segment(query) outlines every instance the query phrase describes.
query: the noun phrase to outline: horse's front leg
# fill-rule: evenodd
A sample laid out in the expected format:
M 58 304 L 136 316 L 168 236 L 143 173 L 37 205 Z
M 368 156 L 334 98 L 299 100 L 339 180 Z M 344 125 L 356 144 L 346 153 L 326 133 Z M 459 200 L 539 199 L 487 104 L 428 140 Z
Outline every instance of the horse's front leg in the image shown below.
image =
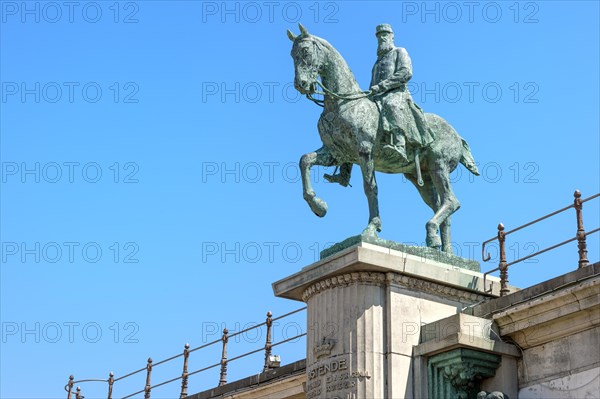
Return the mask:
M 337 162 L 326 147 L 321 147 L 321 148 L 313 152 L 305 154 L 300 158 L 300 167 L 303 189 L 303 196 L 309 205 L 311 209 L 317 216 L 322 217 L 327 213 L 327 205 L 325 201 L 317 197 L 316 196 L 310 180 L 310 170 L 313 165 L 332 166 Z
M 369 221 L 367 227 L 363 230 L 362 235 L 371 236 L 377 236 L 377 232 L 381 231 L 382 224 L 379 216 L 378 197 L 378 189 L 375 176 L 374 160 L 371 149 L 368 151 L 361 151 L 360 156 L 360 166 L 362 171 L 364 191 L 368 201 L 369 211 Z

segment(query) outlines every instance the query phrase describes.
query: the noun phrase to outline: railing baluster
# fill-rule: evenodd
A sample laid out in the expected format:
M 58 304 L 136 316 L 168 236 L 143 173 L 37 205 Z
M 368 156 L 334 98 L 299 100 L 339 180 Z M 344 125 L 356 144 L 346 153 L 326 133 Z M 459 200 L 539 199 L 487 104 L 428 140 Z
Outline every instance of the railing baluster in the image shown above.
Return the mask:
M 114 374 L 112 371 L 109 373 L 108 386 L 108 394 L 107 399 L 112 399 L 112 395 L 114 380 Z
M 600 192 L 585 199 L 582 199 L 580 190 L 574 190 L 574 203 L 565 207 L 508 231 L 504 232 L 504 226 L 498 225 L 498 233 L 496 237 L 488 239 L 482 243 L 482 259 L 485 263 L 491 259 L 490 254 L 485 255 L 485 245 L 495 240 L 499 240 L 500 246 L 501 258 L 499 266 L 484 273 L 484 283 L 485 285 L 487 275 L 500 269 L 501 285 L 500 297 L 509 293 L 508 282 L 508 268 L 511 266 L 577 240 L 579 257 L 578 264 L 579 269 L 590 265 L 588 257 L 587 244 L 586 240 L 588 235 L 594 234 L 600 231 L 599 227 L 586 232 L 584 227 L 582 209 L 584 203 L 594 199 L 600 197 Z M 506 261 L 504 244 L 506 236 L 513 233 L 563 212 L 573 207 L 576 211 L 577 227 L 577 232 L 575 236 L 569 239 L 508 263 Z
M 270 369 L 269 364 L 270 357 L 272 353 L 272 335 L 271 331 L 272 327 L 272 313 L 270 310 L 267 314 L 266 324 L 267 328 L 265 348 L 265 362 L 263 370 L 264 373 Z
M 69 376 L 69 381 L 67 385 L 68 385 L 68 394 L 67 399 L 71 399 L 72 397 L 72 391 L 74 383 L 74 376 L 72 375 Z
M 211 342 L 191 349 L 189 343 L 185 343 L 183 352 L 169 358 L 154 363 L 152 358 L 148 358 L 146 366 L 132 372 L 116 378 L 113 372 L 109 372 L 109 379 L 95 379 L 75 380 L 73 375 L 69 375 L 69 381 L 64 387 L 68 399 L 84 399 L 79 386 L 75 389 L 78 383 L 97 382 L 108 383 L 107 399 L 114 399 L 114 383 L 137 374 L 142 375 L 146 371 L 145 387 L 122 398 L 129 398 L 138 397 L 144 392 L 144 399 L 150 399 L 152 389 L 181 380 L 181 390 L 179 399 L 184 399 L 188 397 L 188 388 L 189 379 L 192 375 L 221 366 L 218 387 L 227 384 L 227 371 L 228 363 L 250 355 L 264 352 L 265 357 L 264 370 L 271 370 L 279 365 L 279 357 L 275 355 L 276 361 L 272 353 L 272 348 L 276 346 L 306 335 L 306 333 L 278 342 L 273 342 L 273 322 L 307 309 L 304 307 L 275 318 L 272 316 L 272 312 L 267 312 L 266 321 L 246 329 L 234 333 L 230 335 L 227 329 L 223 329 L 222 337 Z M 255 329 L 262 329 L 263 325 L 267 325 L 267 335 L 265 345 L 249 352 L 229 359 L 227 353 L 228 339 Z M 189 372 L 189 357 L 194 351 L 215 345 L 222 342 L 222 352 L 221 361 L 195 371 Z M 181 376 L 152 385 L 152 372 L 155 367 L 176 359 L 183 357 L 183 368 Z
M 184 359 L 182 375 L 182 384 L 181 388 L 180 399 L 187 397 L 188 372 L 188 368 L 189 348 L 190 347 L 189 343 L 186 343 L 184 349 Z
M 151 391 L 151 380 L 152 362 L 152 358 L 148 358 L 146 369 L 147 369 L 146 383 L 145 388 L 145 392 L 144 399 L 150 399 Z
M 589 261 L 587 255 L 586 233 L 584 229 L 582 211 L 583 204 L 581 198 L 581 193 L 578 189 L 574 193 L 574 207 L 576 211 L 577 223 L 577 232 L 576 236 L 578 241 L 578 249 L 579 257 L 578 268 L 585 267 L 589 265 Z
M 508 282 L 508 268 L 506 259 L 505 246 L 505 238 L 506 234 L 504 230 L 505 228 L 501 222 L 498 226 L 498 236 L 500 256 L 499 268 L 500 272 L 500 296 L 503 296 L 509 293 Z
M 223 345 L 221 363 L 220 377 L 219 382 L 219 386 L 224 386 L 227 382 L 227 350 L 228 336 L 228 332 L 227 328 L 224 328 L 222 337 Z

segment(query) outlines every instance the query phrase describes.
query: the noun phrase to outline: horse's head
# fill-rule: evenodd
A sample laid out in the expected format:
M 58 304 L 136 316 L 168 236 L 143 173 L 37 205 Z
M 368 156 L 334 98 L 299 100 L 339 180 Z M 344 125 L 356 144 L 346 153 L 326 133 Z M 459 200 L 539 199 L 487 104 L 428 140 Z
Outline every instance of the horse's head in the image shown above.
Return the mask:
M 320 45 L 315 37 L 309 34 L 307 30 L 299 23 L 301 34 L 296 36 L 288 29 L 287 34 L 293 44 L 291 55 L 294 61 L 295 71 L 294 87 L 302 94 L 313 94 L 316 90 L 316 84 L 321 67 L 323 64 L 323 51 L 319 50 Z

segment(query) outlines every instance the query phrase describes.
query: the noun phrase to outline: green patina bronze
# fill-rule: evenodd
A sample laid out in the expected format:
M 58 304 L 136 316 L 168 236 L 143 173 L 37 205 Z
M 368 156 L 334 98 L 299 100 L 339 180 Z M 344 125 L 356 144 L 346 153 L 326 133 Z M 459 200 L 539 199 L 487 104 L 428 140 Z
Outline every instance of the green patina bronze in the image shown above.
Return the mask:
M 426 245 L 452 254 L 450 238 L 450 217 L 460 206 L 451 188 L 450 173 L 461 163 L 474 174 L 479 174 L 468 145 L 446 121 L 437 115 L 423 112 L 412 99 L 406 83 L 412 78 L 412 65 L 406 49 L 395 47 L 391 26 L 384 24 L 377 27 L 376 33 L 379 44 L 378 57 L 373 69 L 370 91 L 365 92 L 361 90 L 346 62 L 333 46 L 323 39 L 309 34 L 301 24 L 298 37 L 288 31 L 288 36 L 293 42 L 291 54 L 294 60 L 296 89 L 324 108 L 318 123 L 318 130 L 323 144 L 321 148 L 302 156 L 300 162 L 304 198 L 317 216 L 324 217 L 327 211 L 327 203 L 315 195 L 310 179 L 310 169 L 315 165 L 339 167 L 340 172 L 324 176 L 329 181 L 348 187 L 353 164 L 360 165 L 364 189 L 368 201 L 369 217 L 367 226 L 362 233 L 363 237 L 376 237 L 381 228 L 375 171 L 386 173 L 403 173 L 415 185 L 424 201 L 435 213 L 426 225 Z M 324 95 L 324 100 L 317 100 L 312 97 L 315 93 Z M 406 205 L 400 204 L 401 211 L 406 212 Z
M 461 348 L 437 354 L 428 358 L 428 389 L 430 398 L 448 398 L 467 399 L 476 398 L 480 392 L 480 382 L 486 378 L 493 377 L 501 362 L 500 356 L 495 354 L 464 348 Z

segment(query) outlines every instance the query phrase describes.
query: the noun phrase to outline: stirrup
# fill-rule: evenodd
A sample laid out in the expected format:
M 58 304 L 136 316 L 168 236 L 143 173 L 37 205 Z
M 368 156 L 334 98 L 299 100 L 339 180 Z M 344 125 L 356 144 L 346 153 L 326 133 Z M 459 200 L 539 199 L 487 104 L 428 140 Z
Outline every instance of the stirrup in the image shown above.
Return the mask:
M 404 150 L 393 145 L 387 144 L 383 146 L 383 150 L 393 151 L 400 156 L 403 162 L 408 163 L 409 161 L 405 148 Z

